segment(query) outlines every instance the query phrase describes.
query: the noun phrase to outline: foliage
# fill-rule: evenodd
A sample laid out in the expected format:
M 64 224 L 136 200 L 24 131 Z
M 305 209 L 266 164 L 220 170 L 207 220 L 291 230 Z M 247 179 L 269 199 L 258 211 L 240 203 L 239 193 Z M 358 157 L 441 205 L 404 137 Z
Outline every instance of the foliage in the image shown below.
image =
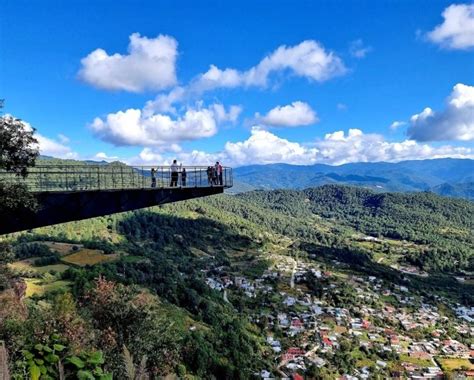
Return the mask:
M 35 161 L 39 154 L 38 141 L 34 136 L 35 130 L 28 126 L 20 120 L 8 115 L 0 117 L 0 168 L 13 173 L 26 177 L 27 173 L 29 167 L 34 166 Z
M 16 245 L 14 249 L 15 255 L 17 259 L 21 260 L 34 257 L 49 257 L 53 255 L 53 253 L 47 245 L 35 242 L 30 243 L 23 243 Z
M 8 263 L 12 261 L 14 254 L 11 246 L 8 242 L 0 241 L 0 292 L 8 287 L 8 281 L 11 276 L 11 274 L 7 266 Z

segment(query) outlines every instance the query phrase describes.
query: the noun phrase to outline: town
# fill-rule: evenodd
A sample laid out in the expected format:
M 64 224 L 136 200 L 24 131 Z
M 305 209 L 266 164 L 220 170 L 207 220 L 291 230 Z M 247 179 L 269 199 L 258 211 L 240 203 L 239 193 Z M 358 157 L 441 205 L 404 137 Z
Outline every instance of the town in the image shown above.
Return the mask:
M 229 274 L 225 267 L 216 267 L 206 272 L 206 281 L 209 287 L 223 293 L 224 299 L 229 302 L 240 296 L 247 301 L 247 312 L 252 322 L 261 327 L 275 364 L 275 368 L 264 368 L 258 375 L 262 378 L 284 378 L 301 379 L 318 375 L 322 377 L 346 379 L 369 379 L 378 374 L 382 378 L 441 379 L 448 373 L 454 373 L 459 379 L 474 376 L 474 308 L 467 308 L 454 304 L 449 308 L 450 302 L 435 295 L 430 301 L 424 297 L 412 294 L 409 287 L 389 283 L 374 276 L 364 276 L 345 273 L 337 269 L 343 265 L 335 260 L 331 269 L 313 261 L 280 256 L 281 261 L 255 279 Z M 346 372 L 334 371 L 330 369 L 348 368 Z

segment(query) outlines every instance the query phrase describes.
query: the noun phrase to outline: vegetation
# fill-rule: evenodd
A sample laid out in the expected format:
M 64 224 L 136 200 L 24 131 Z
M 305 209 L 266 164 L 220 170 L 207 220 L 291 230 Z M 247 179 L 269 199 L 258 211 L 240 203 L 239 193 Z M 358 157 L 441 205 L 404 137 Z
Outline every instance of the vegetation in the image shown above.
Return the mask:
M 40 379 L 57 378 L 62 370 L 67 378 L 103 379 L 114 378 L 146 379 L 172 374 L 185 378 L 250 378 L 263 368 L 275 368 L 271 351 L 262 336 L 269 323 L 264 314 L 268 311 L 274 312 L 282 297 L 278 291 L 249 298 L 234 288 L 227 299 L 206 284 L 206 276 L 218 272 L 228 276 L 241 276 L 258 279 L 278 256 L 292 261 L 297 257 L 317 261 L 323 268 L 333 268 L 334 262 L 340 263 L 337 275 L 329 281 L 309 272 L 299 284 L 307 292 L 332 306 L 355 310 L 360 301 L 353 287 L 347 280 L 349 274 L 377 276 L 393 288 L 394 284 L 410 287 L 410 294 L 421 295 L 433 300 L 440 296 L 465 304 L 472 304 L 473 286 L 457 282 L 452 275 L 473 269 L 472 203 L 447 199 L 428 193 L 406 194 L 381 194 L 362 189 L 337 186 L 326 186 L 301 191 L 257 191 L 235 196 L 224 195 L 167 205 L 150 209 L 43 228 L 9 237 L 12 248 L 3 249 L 3 262 L 15 261 L 10 267 L 22 274 L 27 287 L 17 296 L 7 292 L 9 306 L 0 312 L 0 340 L 4 340 L 10 353 L 12 375 L 19 377 L 40 371 Z M 369 340 L 366 335 L 356 339 L 340 328 L 340 350 L 325 358 L 328 364 L 324 368 L 312 367 L 307 372 L 316 378 L 331 378 L 364 366 L 373 367 L 378 359 L 398 364 L 403 358 L 392 352 L 360 348 L 360 340 Z M 409 276 L 379 260 L 396 265 L 412 265 L 429 272 L 429 276 Z M 277 290 L 295 294 L 295 290 L 275 279 L 269 281 Z M 284 349 L 290 347 L 277 325 L 272 333 L 282 341 Z M 61 260 L 61 270 L 55 270 L 48 260 Z M 262 316 L 257 320 L 249 317 L 253 311 L 262 309 Z M 385 296 L 380 299 L 396 305 L 397 298 Z M 366 300 L 371 307 L 380 307 L 380 300 Z M 383 326 L 385 321 L 373 318 L 372 323 Z M 336 320 L 329 318 L 326 323 L 333 327 Z M 380 370 L 381 376 L 388 376 L 390 370 Z M 54 360 L 45 359 L 54 350 Z
M 8 175 L 25 178 L 28 173 L 28 169 L 33 166 L 39 153 L 38 148 L 38 142 L 34 136 L 35 130 L 28 126 L 20 120 L 9 116 L 0 116 L 0 171 Z M 2 215 L 2 219 L 0 223 L 8 223 L 11 219 L 15 218 L 36 208 L 36 202 L 34 198 L 27 190 L 26 186 L 20 182 L 5 182 L 3 175 L 0 178 L 0 215 Z

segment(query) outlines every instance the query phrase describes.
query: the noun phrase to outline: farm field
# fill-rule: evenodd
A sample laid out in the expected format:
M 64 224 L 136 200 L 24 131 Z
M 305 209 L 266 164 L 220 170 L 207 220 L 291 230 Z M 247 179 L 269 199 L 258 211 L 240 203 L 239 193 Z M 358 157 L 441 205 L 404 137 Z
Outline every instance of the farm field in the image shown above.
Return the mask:
M 50 283 L 43 281 L 45 280 L 37 279 L 25 278 L 26 285 L 27 285 L 25 297 L 30 297 L 34 295 L 41 296 L 48 292 L 56 290 L 67 290 L 71 282 L 62 280 L 56 281 Z
M 86 249 L 84 248 L 72 254 L 66 256 L 61 259 L 65 263 L 75 265 L 82 267 L 88 265 L 92 265 L 109 262 L 116 260 L 119 256 L 116 254 L 112 254 L 106 255 L 100 250 Z
M 42 241 L 41 242 L 37 242 L 45 245 L 49 247 L 51 251 L 52 251 L 59 254 L 59 255 L 64 256 L 83 248 L 83 244 L 75 244 L 58 242 Z
M 401 356 L 400 354 L 400 360 L 403 362 L 409 363 L 423 367 L 428 367 L 433 365 L 433 363 L 431 360 L 423 359 L 412 357 L 406 354 L 402 354 Z
M 437 358 L 437 360 L 441 366 L 443 370 L 448 371 L 450 371 L 462 369 L 467 369 L 471 371 L 474 370 L 474 362 L 470 361 L 469 359 L 457 358 Z
M 27 259 L 25 260 L 19 261 L 9 264 L 9 268 L 10 268 L 15 272 L 30 272 L 42 274 L 47 273 L 53 272 L 57 272 L 61 273 L 67 270 L 69 266 L 65 264 L 56 264 L 44 266 L 40 266 L 40 267 L 32 265 L 33 259 Z

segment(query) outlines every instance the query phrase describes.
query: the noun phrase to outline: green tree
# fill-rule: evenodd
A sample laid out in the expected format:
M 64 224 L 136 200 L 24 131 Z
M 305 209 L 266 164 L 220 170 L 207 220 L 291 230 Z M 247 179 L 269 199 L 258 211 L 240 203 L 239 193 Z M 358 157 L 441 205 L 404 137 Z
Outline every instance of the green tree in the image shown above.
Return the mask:
M 19 119 L 7 115 L 0 117 L 0 168 L 19 175 L 25 178 L 28 172 L 28 168 L 34 166 L 35 161 L 39 154 L 38 144 L 38 140 L 34 137 L 35 129 L 30 127 Z
M 28 168 L 34 166 L 35 161 L 39 154 L 38 141 L 34 136 L 35 130 L 20 120 L 9 116 L 2 116 L 0 119 L 0 171 L 5 171 L 19 177 L 25 178 L 28 173 Z M 12 182 L 0 177 L 0 213 L 2 216 L 2 222 L 6 223 L 24 213 L 36 209 L 36 203 L 34 196 L 29 193 L 24 183 L 18 181 Z

